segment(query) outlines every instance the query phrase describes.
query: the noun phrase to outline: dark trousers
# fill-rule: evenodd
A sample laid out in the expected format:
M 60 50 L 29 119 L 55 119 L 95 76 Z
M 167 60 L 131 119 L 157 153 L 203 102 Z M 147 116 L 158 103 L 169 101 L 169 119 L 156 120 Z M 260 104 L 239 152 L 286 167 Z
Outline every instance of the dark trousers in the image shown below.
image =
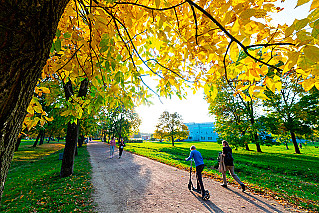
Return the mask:
M 196 167 L 196 173 L 197 183 L 197 187 L 198 191 L 200 189 L 202 193 L 203 196 L 205 193 L 205 191 L 202 179 L 202 173 L 204 166 L 204 164 L 201 165 L 197 166 Z
M 123 148 L 119 148 L 119 156 L 121 156 L 123 151 Z

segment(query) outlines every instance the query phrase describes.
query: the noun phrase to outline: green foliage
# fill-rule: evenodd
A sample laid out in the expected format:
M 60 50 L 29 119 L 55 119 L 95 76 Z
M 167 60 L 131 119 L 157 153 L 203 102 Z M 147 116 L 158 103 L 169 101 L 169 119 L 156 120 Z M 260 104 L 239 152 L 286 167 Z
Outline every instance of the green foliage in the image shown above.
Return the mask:
M 263 146 L 263 153 L 243 150 L 237 150 L 233 149 L 233 155 L 235 159 L 235 171 L 241 179 L 250 189 L 261 193 L 270 195 L 279 199 L 283 199 L 291 203 L 313 211 L 319 211 L 319 196 L 317 190 L 319 186 L 319 166 L 318 162 L 319 156 L 319 148 L 315 148 L 319 143 L 313 144 L 305 144 L 302 151 L 305 155 L 295 155 L 293 149 L 286 150 L 284 145 L 271 147 Z M 221 144 L 209 142 L 176 142 L 175 147 L 171 147 L 169 143 L 157 143 L 147 142 L 138 144 L 130 143 L 126 145 L 126 150 L 145 156 L 176 167 L 186 169 L 189 167 L 189 163 L 184 160 L 189 154 L 189 147 L 194 144 L 203 156 L 205 165 L 204 173 L 211 174 L 217 179 L 221 179 L 221 174 L 213 168 L 219 151 L 223 150 Z M 231 177 L 227 178 L 234 183 Z
M 167 139 L 172 141 L 172 145 L 174 146 L 174 141 L 177 139 L 184 140 L 182 139 L 187 139 L 189 134 L 188 128 L 187 126 L 183 124 L 181 115 L 180 115 L 176 112 L 172 114 L 171 115 L 168 111 L 164 111 L 160 116 L 158 123 L 156 126 L 154 137 L 162 141 L 163 139 Z
M 110 109 L 102 108 L 102 113 L 100 113 L 99 117 L 100 121 L 99 121 L 102 134 L 106 139 L 106 137 L 110 138 L 114 136 L 118 138 L 127 138 L 131 135 L 138 132 L 138 129 L 141 123 L 141 121 L 137 113 L 134 112 L 134 109 L 131 109 L 122 105 L 120 106 L 119 106 L 114 109 Z
M 19 157 L 14 159 L 8 175 L 5 188 L 0 207 L 0 212 L 73 212 L 77 211 L 84 212 L 92 212 L 93 205 L 90 198 L 92 187 L 90 181 L 90 177 L 91 167 L 89 163 L 88 154 L 86 148 L 78 148 L 79 155 L 75 158 L 75 172 L 71 177 L 63 178 L 59 178 L 60 166 L 60 162 L 58 159 L 59 151 L 46 156 L 45 154 L 52 152 L 52 149 L 36 148 L 31 148 L 32 141 L 28 142 L 22 142 L 20 149 L 21 151 L 16 152 L 15 157 L 19 152 L 24 153 L 31 152 L 28 158 Z M 40 157 L 39 153 L 42 153 Z

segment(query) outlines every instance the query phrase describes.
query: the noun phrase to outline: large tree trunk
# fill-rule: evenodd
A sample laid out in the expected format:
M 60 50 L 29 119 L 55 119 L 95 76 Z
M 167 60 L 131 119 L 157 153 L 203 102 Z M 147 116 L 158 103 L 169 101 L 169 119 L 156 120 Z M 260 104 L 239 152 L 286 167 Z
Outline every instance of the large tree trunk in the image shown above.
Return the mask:
M 75 123 L 68 122 L 66 135 L 65 142 L 65 147 L 64 149 L 62 162 L 60 174 L 61 177 L 65 177 L 69 176 L 74 173 L 73 172 L 73 168 L 75 152 L 76 147 L 78 140 L 78 125 Z M 64 86 L 64 90 L 66 99 L 68 102 L 69 98 L 73 95 L 73 90 L 71 81 L 68 81 Z
M 67 131 L 65 147 L 64 149 L 62 163 L 60 174 L 61 177 L 66 177 L 71 175 L 72 173 L 73 175 L 73 169 L 74 159 L 77 142 L 77 137 L 74 137 L 74 135 L 78 135 L 78 125 L 75 123 L 71 123 L 69 122 L 67 127 Z
M 295 153 L 297 154 L 301 154 L 301 153 L 296 140 L 295 133 L 291 130 L 290 132 L 293 144 L 295 149 Z
M 60 174 L 61 177 L 66 177 L 72 175 L 73 173 L 74 156 L 75 156 L 77 149 L 76 151 L 78 141 L 79 129 L 79 125 L 74 123 L 68 123 L 66 140 L 63 157 Z M 87 91 L 88 83 L 88 79 L 83 79 L 85 80 L 82 80 L 78 94 L 78 97 L 82 97 L 86 95 Z M 72 83 L 70 81 L 65 84 L 64 89 L 67 101 L 73 94 Z
M 12 159 L 15 145 L 18 135 L 21 131 L 23 121 L 26 114 L 26 110 L 32 97 L 34 89 L 40 76 L 49 54 L 55 34 L 59 20 L 69 0 L 46 0 L 30 1 L 24 0 L 20 1 L 4 0 L 0 2 L 0 65 L 0 201 L 2 196 L 6 178 Z

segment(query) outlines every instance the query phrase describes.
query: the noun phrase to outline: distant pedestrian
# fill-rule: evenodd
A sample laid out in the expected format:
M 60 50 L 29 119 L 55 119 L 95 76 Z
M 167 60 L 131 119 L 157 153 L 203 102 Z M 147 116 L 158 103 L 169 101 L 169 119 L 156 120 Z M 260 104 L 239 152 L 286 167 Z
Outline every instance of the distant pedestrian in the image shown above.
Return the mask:
M 112 138 L 110 142 L 110 158 L 113 158 L 115 145 L 116 145 L 115 138 L 116 137 L 112 137 Z
M 119 141 L 119 158 L 121 158 L 122 154 L 125 144 L 123 139 L 122 137 Z
M 245 187 L 244 183 L 240 181 L 239 177 L 234 173 L 234 166 L 233 161 L 232 150 L 229 146 L 228 142 L 225 140 L 222 141 L 223 146 L 223 150 L 222 154 L 223 156 L 222 160 L 224 160 L 225 168 L 220 170 L 222 172 L 223 180 L 223 184 L 220 186 L 227 188 L 226 172 L 229 170 L 230 173 L 233 178 L 239 183 L 241 187 L 243 192 L 245 191 Z
M 196 150 L 196 148 L 193 144 L 190 148 L 191 151 L 189 157 L 184 159 L 187 161 L 191 160 L 193 158 L 195 162 L 196 167 L 196 171 L 197 187 L 197 191 L 201 191 L 203 200 L 206 194 L 203 183 L 202 178 L 202 172 L 204 168 L 204 163 L 203 158 L 200 152 Z
M 299 146 L 301 150 L 302 148 L 302 143 L 300 141 Z

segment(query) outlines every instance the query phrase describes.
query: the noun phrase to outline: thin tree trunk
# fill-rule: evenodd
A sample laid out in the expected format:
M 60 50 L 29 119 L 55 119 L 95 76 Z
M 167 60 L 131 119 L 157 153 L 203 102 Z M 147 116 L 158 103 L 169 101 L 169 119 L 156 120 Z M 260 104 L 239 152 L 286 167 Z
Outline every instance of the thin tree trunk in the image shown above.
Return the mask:
M 31 100 L 35 87 L 40 76 L 49 54 L 60 18 L 69 0 L 40 0 L 36 2 L 32 1 L 0 1 L 0 21 L 1 25 L 0 30 L 0 123 L 0 201 L 1 199 L 7 175 L 13 156 L 14 149 L 17 138 L 22 129 L 22 123 L 27 112 L 27 108 Z
M 78 141 L 79 129 L 78 121 L 77 124 L 68 122 L 67 133 L 66 140 L 63 157 L 60 174 L 61 177 L 66 177 L 72 175 L 73 173 L 74 158 L 77 150 L 76 151 Z M 88 83 L 88 79 L 83 79 L 85 80 L 82 80 L 78 94 L 78 97 L 82 97 L 86 95 L 87 91 Z M 73 94 L 72 84 L 69 80 L 65 85 L 64 89 L 66 98 L 68 100 Z
M 258 141 L 258 137 L 257 133 L 254 133 L 254 137 L 256 145 L 257 152 L 262 152 L 260 145 Z
M 78 146 L 81 147 L 82 147 L 83 144 L 85 139 L 83 135 L 81 134 L 80 138 L 78 142 Z
M 37 147 L 36 146 L 41 136 L 41 130 L 40 130 L 35 141 L 33 145 L 33 147 Z
M 295 134 L 292 130 L 290 131 L 293 144 L 295 149 L 295 153 L 297 154 L 301 154 L 301 153 L 296 140 Z
M 52 133 L 51 133 L 48 139 L 48 140 L 47 144 L 48 143 L 51 141 Z
M 257 152 L 262 152 L 261 148 L 259 143 L 256 143 L 256 146 Z
M 254 141 L 256 145 L 256 148 L 257 152 L 262 152 L 260 145 L 258 141 L 258 137 L 257 132 L 254 132 Z M 252 112 L 251 116 L 251 120 L 250 118 L 251 124 L 253 126 L 254 126 L 255 120 Z M 252 109 L 253 109 L 252 105 L 251 108 Z M 256 131 L 255 129 L 254 131 Z
M 21 142 L 22 136 L 18 138 L 16 143 L 15 146 L 15 151 L 18 151 L 19 146 Z
M 249 143 L 245 143 L 245 149 L 248 151 L 250 151 L 248 144 Z
M 45 130 L 40 130 L 41 133 L 39 145 L 42 145 L 44 142 L 45 134 Z

